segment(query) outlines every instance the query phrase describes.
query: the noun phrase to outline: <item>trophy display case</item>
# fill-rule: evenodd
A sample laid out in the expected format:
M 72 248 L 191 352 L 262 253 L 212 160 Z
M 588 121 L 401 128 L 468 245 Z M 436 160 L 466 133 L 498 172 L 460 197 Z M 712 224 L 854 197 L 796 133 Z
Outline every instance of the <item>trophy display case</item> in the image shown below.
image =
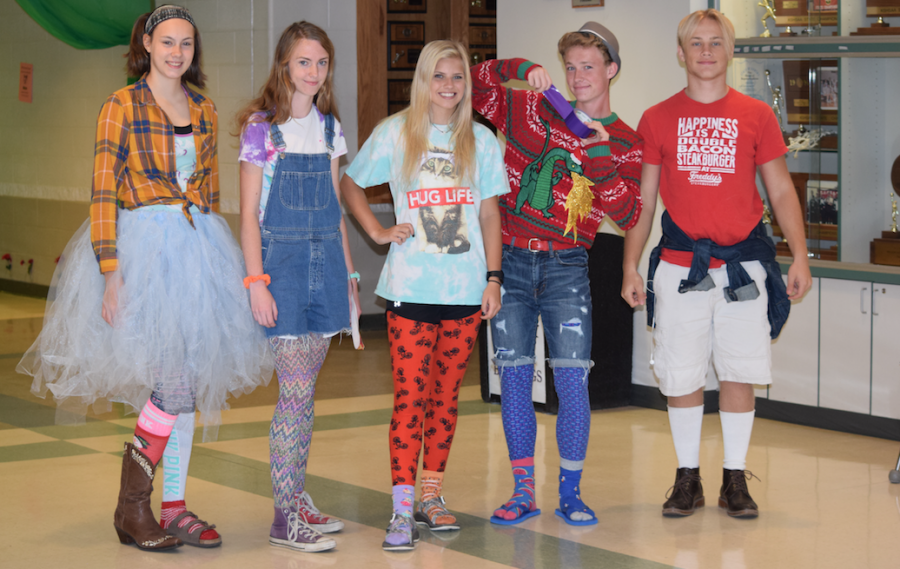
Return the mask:
M 769 105 L 780 121 L 789 150 L 787 162 L 803 212 L 810 258 L 861 264 L 882 263 L 871 252 L 873 240 L 882 238 L 892 225 L 892 165 L 900 150 L 900 11 L 900 0 L 722 0 L 713 3 L 734 22 L 737 39 L 729 83 L 732 87 Z M 780 255 L 791 255 L 777 224 L 777 216 L 771 216 L 771 229 Z M 768 206 L 768 199 L 761 179 L 757 179 L 761 195 Z
M 886 32 L 900 28 L 900 0 L 713 0 L 708 4 L 723 11 L 735 25 L 737 37 L 729 85 L 768 104 L 780 122 L 790 151 L 786 160 L 803 214 L 813 284 L 803 300 L 793 303 L 788 323 L 772 347 L 772 386 L 757 390 L 757 415 L 877 436 L 900 429 L 900 384 L 897 380 L 900 359 L 893 333 L 900 315 L 900 265 L 900 246 L 897 195 L 900 190 L 900 163 L 894 176 L 891 172 L 900 151 L 900 34 Z M 771 234 L 777 245 L 784 279 L 792 262 L 775 215 L 768 211 L 763 220 L 771 222 Z M 759 194 L 768 205 L 765 185 L 758 177 Z

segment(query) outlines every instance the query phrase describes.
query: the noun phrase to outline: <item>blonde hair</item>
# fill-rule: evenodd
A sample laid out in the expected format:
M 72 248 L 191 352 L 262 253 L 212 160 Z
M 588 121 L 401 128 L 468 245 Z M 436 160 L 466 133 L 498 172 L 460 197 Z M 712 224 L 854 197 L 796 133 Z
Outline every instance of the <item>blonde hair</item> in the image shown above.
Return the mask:
M 475 138 L 473 129 L 471 75 L 467 63 L 469 59 L 466 48 L 459 42 L 444 40 L 429 42 L 423 49 L 418 60 L 411 88 L 410 106 L 396 115 L 405 120 L 401 128 L 403 159 L 401 171 L 401 181 L 409 186 L 416 176 L 423 157 L 427 155 L 429 147 L 429 135 L 432 127 L 431 112 L 431 83 L 437 66 L 440 60 L 450 58 L 459 59 L 462 64 L 466 85 L 463 97 L 451 116 L 452 132 L 450 143 L 454 154 L 454 165 L 459 175 L 460 180 L 473 180 L 475 172 Z
M 677 34 L 678 45 L 685 50 L 685 44 L 689 41 L 696 29 L 704 19 L 708 18 L 719 25 L 727 53 L 730 59 L 733 55 L 735 40 L 735 31 L 732 23 L 726 16 L 717 10 L 713 9 L 695 11 L 684 18 L 679 23 Z
M 304 21 L 292 23 L 285 29 L 277 44 L 269 76 L 259 96 L 246 105 L 236 116 L 237 136 L 246 124 L 255 113 L 261 112 L 266 113 L 266 122 L 283 125 L 291 116 L 291 98 L 295 89 L 290 77 L 290 57 L 297 44 L 304 39 L 318 42 L 327 53 L 329 60 L 327 77 L 312 101 L 323 115 L 332 114 L 340 121 L 333 87 L 334 64 L 334 46 L 325 31 L 314 24 Z
M 567 51 L 573 47 L 595 47 L 600 51 L 607 66 L 613 61 L 607 47 L 599 37 L 593 33 L 579 32 L 568 32 L 562 36 L 558 42 L 558 51 L 560 56 L 565 60 Z

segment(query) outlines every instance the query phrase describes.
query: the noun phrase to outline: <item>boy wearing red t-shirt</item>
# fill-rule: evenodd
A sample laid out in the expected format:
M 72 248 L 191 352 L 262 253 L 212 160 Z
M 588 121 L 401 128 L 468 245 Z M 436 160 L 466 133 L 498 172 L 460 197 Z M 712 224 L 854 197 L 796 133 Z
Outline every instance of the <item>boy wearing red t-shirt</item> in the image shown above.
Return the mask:
M 634 228 L 626 233 L 622 297 L 632 306 L 647 303 L 648 321 L 654 328 L 654 369 L 668 403 L 668 414 L 678 462 L 675 485 L 663 508 L 663 516 L 688 516 L 705 503 L 698 468 L 704 389 L 710 354 L 714 356 L 720 384 L 719 402 L 725 457 L 719 504 L 731 517 L 756 517 L 759 509 L 748 492 L 745 465 L 754 417 L 754 384 L 771 384 L 770 338 L 776 337 L 786 319 L 791 299 L 799 299 L 812 286 L 800 206 L 784 160 L 786 150 L 778 123 L 769 107 L 726 86 L 726 70 L 733 53 L 734 30 L 730 21 L 714 9 L 695 12 L 682 20 L 678 29 L 678 54 L 687 71 L 687 89 L 645 111 L 637 131 L 645 139 L 641 191 L 645 211 Z M 763 205 L 755 183 L 757 168 L 765 184 L 771 204 L 794 257 L 784 286 L 772 243 L 761 224 Z M 647 295 L 636 267 L 650 231 L 658 193 L 667 209 L 663 216 L 663 237 L 651 256 Z

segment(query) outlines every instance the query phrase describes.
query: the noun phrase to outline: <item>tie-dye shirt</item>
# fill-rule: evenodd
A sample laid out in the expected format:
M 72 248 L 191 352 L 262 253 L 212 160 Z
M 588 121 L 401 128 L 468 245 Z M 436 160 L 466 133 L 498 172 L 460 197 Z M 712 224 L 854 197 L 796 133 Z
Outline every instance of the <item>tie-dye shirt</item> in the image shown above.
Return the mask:
M 486 282 L 487 267 L 479 217 L 482 200 L 510 192 L 499 144 L 495 136 L 483 125 L 473 124 L 476 141 L 476 168 L 473 182 L 458 180 L 450 140 L 451 134 L 446 127 L 432 127 L 429 140 L 431 148 L 422 162 L 418 176 L 411 188 L 405 188 L 399 177 L 403 159 L 400 138 L 403 117 L 394 116 L 380 125 L 362 147 L 346 173 L 362 188 L 390 182 L 397 223 L 411 223 L 416 234 L 402 245 L 392 243 L 375 292 L 386 300 L 424 304 L 480 306 Z
M 263 168 L 263 178 L 259 209 L 259 222 L 262 223 L 277 160 L 278 154 L 271 138 L 269 122 L 265 122 L 263 113 L 255 113 L 250 119 L 241 136 L 239 161 L 245 161 Z M 314 104 L 309 114 L 303 119 L 291 119 L 280 126 L 287 153 L 310 154 L 326 153 L 324 116 Z M 347 151 L 346 141 L 339 121 L 335 118 L 332 159 L 345 155 Z
M 176 161 L 176 176 L 179 185 L 183 191 L 187 191 L 189 180 L 197 168 L 197 162 L 196 149 L 192 132 L 184 134 L 179 134 L 176 132 L 174 136 L 174 153 Z

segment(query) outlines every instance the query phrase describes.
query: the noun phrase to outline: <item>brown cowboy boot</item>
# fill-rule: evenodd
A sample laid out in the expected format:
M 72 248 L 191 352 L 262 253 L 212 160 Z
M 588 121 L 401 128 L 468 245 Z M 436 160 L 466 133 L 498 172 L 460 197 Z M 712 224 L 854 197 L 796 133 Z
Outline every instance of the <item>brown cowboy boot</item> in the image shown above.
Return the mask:
M 733 470 L 723 469 L 723 481 L 718 502 L 719 507 L 726 509 L 728 515 L 737 518 L 755 518 L 759 515 L 758 506 L 751 497 L 746 482 L 751 478 L 756 478 L 750 471 L 742 470 Z
M 150 498 L 156 466 L 137 448 L 131 443 L 125 443 L 120 490 L 117 507 L 114 516 L 114 525 L 121 543 L 126 544 L 135 543 L 139 549 L 156 551 L 173 549 L 182 545 L 182 541 L 176 537 L 168 536 L 155 519 L 151 509 Z
M 663 506 L 662 514 L 666 517 L 682 517 L 692 515 L 695 509 L 704 506 L 705 502 L 699 468 L 677 468 L 675 484 L 671 487 L 667 495 L 667 499 Z

